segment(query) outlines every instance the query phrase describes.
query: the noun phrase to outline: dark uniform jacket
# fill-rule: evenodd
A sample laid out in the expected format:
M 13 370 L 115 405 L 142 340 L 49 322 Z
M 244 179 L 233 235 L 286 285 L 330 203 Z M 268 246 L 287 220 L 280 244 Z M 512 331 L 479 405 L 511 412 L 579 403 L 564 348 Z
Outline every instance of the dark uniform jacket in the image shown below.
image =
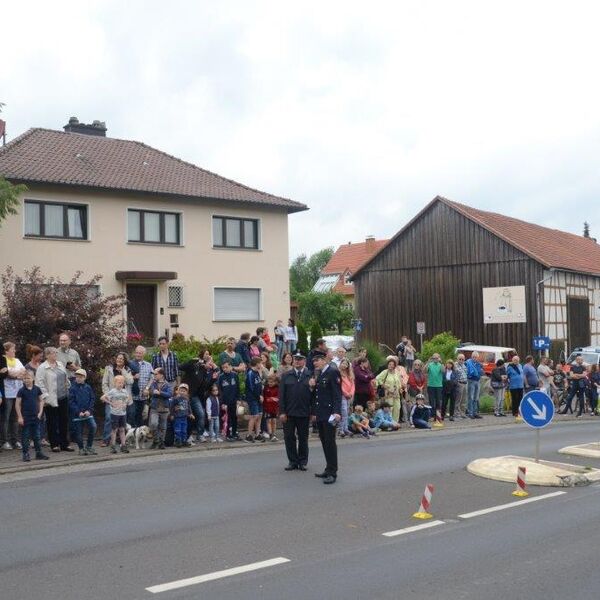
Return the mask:
M 307 368 L 303 368 L 298 378 L 295 369 L 288 371 L 282 376 L 279 388 L 279 413 L 296 417 L 309 417 L 311 413 L 311 406 L 313 393 L 309 386 L 309 381 L 311 376 Z
M 333 414 L 341 414 L 341 403 L 342 399 L 341 386 L 341 377 L 338 369 L 329 366 L 316 376 L 316 385 L 313 394 L 313 399 L 312 414 L 315 415 L 318 422 L 328 421 L 329 417 Z

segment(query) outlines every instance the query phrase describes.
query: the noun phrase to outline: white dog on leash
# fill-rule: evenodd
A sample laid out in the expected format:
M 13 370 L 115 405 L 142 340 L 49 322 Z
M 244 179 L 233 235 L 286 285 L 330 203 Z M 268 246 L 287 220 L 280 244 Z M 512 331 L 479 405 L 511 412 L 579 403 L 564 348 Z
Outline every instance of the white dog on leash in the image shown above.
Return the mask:
M 127 423 L 126 436 L 126 444 L 131 446 L 135 444 L 135 449 L 146 449 L 146 443 L 152 436 L 150 430 L 147 426 L 143 426 L 135 428 L 133 428 Z

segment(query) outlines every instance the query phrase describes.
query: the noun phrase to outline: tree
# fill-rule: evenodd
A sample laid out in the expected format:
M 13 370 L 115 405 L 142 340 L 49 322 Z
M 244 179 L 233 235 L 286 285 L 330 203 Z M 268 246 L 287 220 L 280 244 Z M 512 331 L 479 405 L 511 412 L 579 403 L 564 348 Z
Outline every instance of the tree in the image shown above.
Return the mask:
M 333 248 L 329 247 L 321 250 L 313 254 L 309 258 L 304 254 L 299 255 L 293 262 L 289 270 L 290 276 L 290 299 L 297 300 L 299 294 L 310 291 L 318 279 L 321 271 L 331 258 L 334 252 Z
M 298 332 L 298 336 L 297 349 L 305 356 L 307 356 L 309 350 L 308 345 L 308 339 L 307 332 L 305 327 L 302 323 L 298 323 L 297 328 Z
M 18 277 L 9 266 L 0 279 L 3 299 L 0 311 L 0 338 L 14 342 L 20 354 L 24 354 L 26 343 L 42 346 L 57 345 L 57 339 L 60 333 L 66 331 L 71 334 L 73 346 L 80 354 L 83 366 L 88 371 L 90 382 L 97 383 L 99 379 L 100 369 L 107 365 L 115 352 L 125 347 L 124 324 L 122 316 L 126 300 L 123 295 L 103 296 L 97 292 L 101 276 L 97 275 L 87 280 L 82 280 L 82 272 L 77 272 L 69 282 L 64 283 L 58 278 L 45 277 L 37 266 Z
M 310 332 L 310 346 L 313 350 L 316 346 L 317 340 L 323 337 L 323 332 L 321 327 L 318 322 L 313 322 Z
M 335 325 L 340 333 L 344 327 L 348 325 L 352 317 L 352 312 L 344 307 L 345 300 L 343 294 L 328 292 L 324 293 L 311 291 L 307 291 L 298 295 L 298 314 L 303 323 L 318 323 L 323 330 L 331 329 Z
M 19 204 L 19 195 L 25 192 L 28 188 L 23 184 L 14 185 L 1 176 L 0 177 L 0 225 L 10 215 L 16 215 Z
M 456 355 L 456 349 L 460 344 L 460 340 L 453 335 L 452 332 L 443 332 L 424 342 L 422 350 L 419 354 L 421 360 L 426 361 L 435 353 L 439 353 L 443 362 L 449 359 L 455 359 Z

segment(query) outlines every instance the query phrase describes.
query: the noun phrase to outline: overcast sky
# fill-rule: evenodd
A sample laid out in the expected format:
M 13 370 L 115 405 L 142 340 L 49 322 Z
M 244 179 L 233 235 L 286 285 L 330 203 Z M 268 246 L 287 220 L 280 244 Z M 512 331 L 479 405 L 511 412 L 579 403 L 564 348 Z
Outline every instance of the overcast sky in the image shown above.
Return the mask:
M 483 209 L 491 210 L 580 234 L 584 219 L 591 223 L 592 235 L 600 237 L 600 115 L 599 38 L 600 6 L 597 2 L 505 1 L 326 2 L 192 1 L 9 1 L 3 2 L 0 96 L 10 139 L 32 126 L 60 129 L 73 114 L 82 121 L 105 120 L 110 136 L 139 140 L 253 187 L 305 203 L 311 211 L 290 216 L 290 258 L 371 235 L 388 238 L 437 194 Z

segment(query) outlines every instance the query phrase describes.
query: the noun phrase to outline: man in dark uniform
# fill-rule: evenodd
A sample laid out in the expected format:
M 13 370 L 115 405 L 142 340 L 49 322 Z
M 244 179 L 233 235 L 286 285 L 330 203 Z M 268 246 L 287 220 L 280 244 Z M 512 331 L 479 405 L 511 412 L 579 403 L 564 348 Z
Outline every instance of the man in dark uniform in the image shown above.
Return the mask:
M 341 402 L 342 398 L 341 387 L 341 378 L 338 370 L 331 367 L 327 362 L 326 354 L 314 352 L 313 361 L 315 371 L 314 386 L 313 408 L 312 412 L 313 418 L 316 422 L 326 461 L 325 470 L 321 473 L 316 473 L 315 476 L 323 479 L 323 484 L 332 484 L 336 482 L 338 468 L 336 438 L 336 425 L 341 417 Z
M 306 471 L 309 449 L 308 445 L 309 429 L 309 422 L 311 410 L 312 392 L 309 382 L 311 377 L 306 367 L 306 359 L 300 352 L 293 356 L 293 369 L 283 374 L 279 387 L 279 403 L 280 419 L 283 425 L 285 446 L 289 464 L 284 470 L 288 471 L 297 470 Z

